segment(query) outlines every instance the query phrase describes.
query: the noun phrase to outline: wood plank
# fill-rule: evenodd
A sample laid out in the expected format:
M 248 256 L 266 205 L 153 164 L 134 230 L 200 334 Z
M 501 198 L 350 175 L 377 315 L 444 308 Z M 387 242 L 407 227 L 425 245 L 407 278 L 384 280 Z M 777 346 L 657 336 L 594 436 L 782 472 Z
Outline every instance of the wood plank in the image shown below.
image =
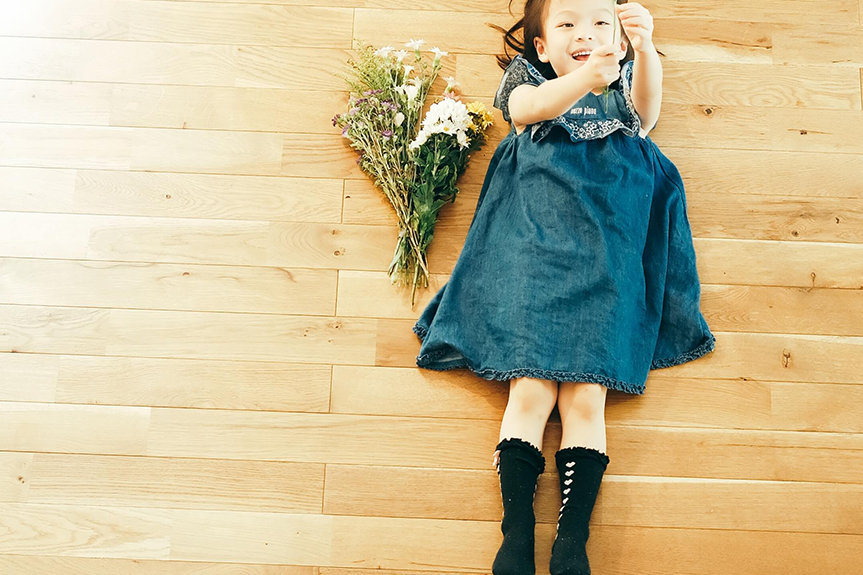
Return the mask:
M 89 505 L 128 508 L 150 508 L 191 509 L 319 514 L 321 510 L 324 481 L 324 464 L 138 457 L 50 454 L 40 453 L 33 455 L 28 475 L 28 491 L 23 501 L 36 504 Z
M 132 140 L 133 134 L 130 129 L 122 128 L 89 127 L 79 126 L 50 126 L 38 124 L 26 124 L 0 123 L 0 163 L 12 166 L 30 166 L 34 167 L 127 169 L 131 167 Z
M 757 155 L 743 150 L 682 148 L 663 144 L 662 151 L 676 165 L 683 179 L 688 197 L 691 192 L 716 195 L 743 194 L 783 195 L 791 200 L 795 196 L 850 198 L 863 198 L 863 186 L 856 174 L 863 173 L 863 155 L 848 154 L 794 152 L 775 152 L 760 150 Z M 831 185 L 823 185 L 828 180 Z
M 179 312 L 77 308 L 44 308 L 36 306 L 0 306 L 0 351 L 198 359 L 225 359 L 298 362 L 311 363 L 336 362 L 365 365 L 373 364 L 375 351 L 375 319 L 342 319 L 329 316 L 295 316 L 202 312 Z M 34 331 L 44 331 L 35 341 L 29 340 Z
M 114 84 L 110 88 L 110 125 L 118 126 L 263 131 L 272 132 L 333 133 L 335 129 L 330 121 L 333 115 L 348 108 L 348 91 L 314 91 L 299 89 L 243 88 Z M 295 112 L 302 109 L 301 115 Z
M 769 532 L 693 530 L 642 528 L 598 525 L 592 532 L 586 548 L 593 568 L 603 573 L 618 574 L 655 571 L 657 565 L 669 566 L 674 572 L 713 575 L 728 574 L 755 575 L 779 568 L 785 573 L 804 574 L 828 565 L 841 572 L 853 564 L 856 551 L 863 543 L 858 536 Z M 493 561 L 501 539 L 499 522 L 477 523 L 463 521 L 333 517 L 334 543 L 333 563 L 338 564 L 354 559 L 352 566 L 373 569 L 425 568 L 430 570 L 473 569 L 485 573 Z M 536 560 L 537 574 L 546 575 L 556 526 L 541 524 L 536 527 Z M 728 560 L 716 561 L 715 548 L 721 548 L 728 556 Z M 775 553 L 765 553 L 765 549 L 782 550 Z M 437 545 L 429 547 L 428 540 L 436 541 Z M 347 573 L 327 570 L 326 573 Z M 443 556 L 439 549 L 447 549 Z
M 278 175 L 281 166 L 283 139 L 281 134 L 273 133 L 200 131 L 161 129 L 134 129 L 131 134 L 131 156 L 129 168 L 136 170 L 258 175 Z
M 14 503 L 27 501 L 29 493 L 33 454 L 24 453 L 0 452 L 0 502 L 9 502 Z
M 665 18 L 694 17 L 708 18 L 715 21 L 734 20 L 801 23 L 846 23 L 850 20 L 857 21 L 857 0 L 840 0 L 827 6 L 817 0 L 777 0 L 768 4 L 755 4 L 741 0 L 732 0 L 728 2 L 703 2 L 696 6 L 682 0 L 676 0 L 650 7 L 651 14 Z M 445 10 L 449 12 L 486 12 L 506 15 L 523 10 L 524 1 L 518 0 L 510 4 L 505 0 L 448 0 L 444 7 L 438 2 L 418 1 L 413 6 L 418 10 Z M 330 6 L 361 8 L 394 9 L 404 8 L 404 4 L 398 0 L 325 0 L 325 5 Z M 266 0 L 267 4 L 290 5 L 305 5 L 310 0 Z M 260 3 L 263 0 L 183 0 L 201 2 Z
M 217 220 L 73 215 L 65 216 L 9 212 L 0 212 L 0 257 L 51 257 L 52 250 L 59 258 L 158 263 L 209 263 L 213 264 L 317 268 L 330 270 L 339 268 L 386 269 L 390 263 L 398 229 L 387 227 L 295 222 L 291 223 L 232 220 Z
M 5 385 L 0 390 L 0 400 L 107 405 L 186 407 L 217 409 L 328 412 L 331 365 L 238 361 L 212 361 L 86 356 L 64 356 L 0 353 L 0 369 L 6 376 Z
M 0 184 L 8 193 L 0 197 L 0 210 L 89 214 L 250 220 L 327 222 L 336 223 L 340 221 L 343 196 L 343 180 L 327 178 L 299 178 L 119 171 L 0 167 Z
M 21 55 L 0 61 L 0 78 L 13 79 L 53 80 L 147 84 L 163 84 L 281 88 L 295 89 L 300 86 L 307 90 L 345 90 L 345 81 L 335 75 L 343 70 L 346 62 L 356 51 L 328 48 L 253 47 L 211 44 L 189 44 L 173 43 L 0 37 L 0 52 Z M 443 76 L 454 74 L 454 63 L 448 70 Z
M 111 100 L 112 88 L 111 84 L 36 81 L 26 80 L 0 80 L 0 121 L 51 124 L 79 124 L 95 126 L 109 126 L 111 117 Z M 0 11 L 9 6 L 14 4 L 2 3 L 0 7 Z M 4 24 L 0 14 L 0 27 Z
M 285 563 L 311 565 L 328 564 L 332 562 L 332 517 L 318 515 L 292 515 L 271 513 L 196 511 L 179 513 L 172 510 L 173 519 L 170 560 L 195 561 L 236 561 L 270 563 Z
M 146 451 L 150 418 L 150 408 L 133 407 L 61 405 L 38 403 L 0 402 L 0 443 L 5 450 L 22 451 L 48 451 L 68 453 L 109 453 L 131 455 L 142 455 Z
M 211 311 L 314 315 L 333 315 L 335 307 L 337 274 L 335 270 L 290 269 L 273 267 L 209 266 L 144 263 L 132 263 L 0 258 L 0 303 L 27 305 L 47 305 L 200 311 Z
M 724 380 L 711 378 L 677 377 L 655 370 L 650 375 L 646 384 L 647 392 L 636 401 L 624 394 L 612 393 L 606 398 L 605 422 L 645 426 L 681 427 L 706 427 L 798 431 L 863 433 L 863 423 L 859 419 L 859 408 L 863 386 L 856 384 Z M 506 383 L 484 382 L 466 370 L 446 372 L 428 372 L 411 368 L 388 368 L 338 365 L 333 367 L 331 413 L 378 415 L 500 420 L 507 404 L 509 387 Z M 560 422 L 559 412 L 555 408 L 549 421 Z
M 7 384 L 0 391 L 1 400 L 109 405 L 161 406 L 324 413 L 328 411 L 330 376 L 330 366 L 274 363 L 67 356 L 0 353 L 0 368 L 7 376 Z M 606 421 L 644 426 L 741 428 L 746 429 L 863 433 L 856 407 L 860 404 L 863 387 L 857 383 L 817 383 L 677 377 L 654 370 L 647 381 L 648 392 L 637 401 L 615 392 L 607 398 Z M 384 368 L 335 365 L 333 371 L 331 412 L 345 414 L 499 420 L 508 400 L 508 384 L 481 381 L 466 370 L 427 373 L 413 368 Z M 556 409 L 549 419 L 560 422 Z
M 487 571 L 500 543 L 499 522 L 473 522 L 407 519 L 331 517 L 328 525 L 302 524 L 298 515 L 276 515 L 242 540 L 218 541 L 220 555 L 232 555 L 244 565 L 164 561 L 111 559 L 120 553 L 109 545 L 101 545 L 82 536 L 48 552 L 62 556 L 30 557 L 22 554 L 0 556 L 0 566 L 16 569 L 32 567 L 63 570 L 38 572 L 73 574 L 94 572 L 80 569 L 109 569 L 118 575 L 147 575 L 154 572 L 175 575 L 238 573 L 245 575 L 310 575 L 300 567 L 284 565 L 284 559 L 308 559 L 314 545 L 322 546 L 327 533 L 332 539 L 332 548 L 325 547 L 317 553 L 318 561 L 326 565 L 313 572 L 328 575 L 408 575 L 431 571 L 465 573 Z M 652 566 L 669 563 L 669 554 L 673 554 L 673 568 L 685 573 L 757 575 L 778 567 L 791 575 L 803 575 L 822 568 L 841 573 L 851 564 L 860 541 L 858 536 L 792 533 L 642 528 L 598 525 L 587 544 L 592 565 L 614 575 L 632 571 L 648 572 Z M 7 506 L 15 511 L 14 520 L 23 517 L 46 529 L 22 552 L 39 550 L 52 545 L 49 532 L 53 524 L 67 519 L 79 533 L 101 519 L 107 524 L 99 532 L 109 534 L 119 518 L 112 508 L 62 507 L 47 506 L 38 514 Z M 537 574 L 545 575 L 555 528 L 548 524 L 537 525 Z M 269 553 L 254 544 L 272 543 L 273 532 L 281 534 L 292 528 L 305 534 L 290 552 Z M 217 529 L 216 525 L 245 520 L 244 514 L 232 512 L 210 512 L 210 523 L 198 537 L 203 540 Z M 153 513 L 152 526 L 139 519 L 129 537 L 158 536 L 166 532 Z M 710 550 L 713 543 L 723 546 L 729 560 L 717 563 L 714 552 L 692 553 L 693 548 Z M 185 516 L 194 512 L 170 511 L 170 519 L 191 523 Z M 452 552 L 445 556 L 432 557 L 431 553 L 442 547 Z M 128 555 L 147 554 L 137 546 L 131 546 Z M 781 555 L 765 554 L 763 549 L 782 549 Z M 248 562 L 271 561 L 273 569 Z M 195 543 L 183 541 L 183 553 Z M 173 556 L 176 539 L 172 537 L 170 550 Z M 429 539 L 439 542 L 437 546 L 428 546 Z M 303 557 L 301 547 L 310 548 Z M 15 575 L 33 571 L 11 571 Z M 330 553 L 326 562 L 319 559 Z M 275 530 L 261 533 L 267 527 Z
M 154 408 L 147 454 L 166 457 L 194 457 L 309 462 L 362 465 L 372 461 L 383 466 L 471 469 L 490 469 L 492 452 L 499 439 L 499 421 L 432 419 L 414 417 L 360 416 L 333 414 L 297 414 L 203 410 L 186 413 L 182 410 Z M 860 484 L 863 435 L 855 434 L 632 426 L 613 424 L 607 426 L 610 453 L 615 460 L 615 474 L 728 479 L 765 479 L 777 481 L 812 481 Z M 550 421 L 546 428 L 542 453 L 551 462 L 560 445 L 560 425 Z M 294 440 L 288 443 L 278 439 L 290 432 Z
M 751 481 L 627 476 L 613 475 L 610 470 L 605 474 L 591 520 L 591 530 L 594 525 L 763 531 L 812 532 L 860 535 L 863 530 L 863 485 L 777 481 Z M 376 516 L 495 521 L 501 519 L 503 511 L 498 476 L 496 470 L 479 471 L 332 465 L 327 467 L 327 485 L 323 513 L 341 516 Z M 537 522 L 556 525 L 561 499 L 557 469 L 540 477 L 534 506 Z
M 0 568 L 5 575 L 32 575 L 32 573 L 42 573 L 46 575 L 91 575 L 95 573 L 110 573 L 114 575 L 300 575 L 317 575 L 317 568 L 310 566 L 299 566 L 192 562 L 76 557 L 60 557 L 47 555 L 37 556 L 29 556 L 8 554 L 0 556 Z
M 705 105 L 669 105 L 664 106 L 656 129 L 650 136 L 660 148 L 666 143 L 677 145 L 690 145 L 713 148 L 738 148 L 754 150 L 829 152 L 852 154 L 863 154 L 863 144 L 859 144 L 853 134 L 863 126 L 863 113 L 858 110 L 841 111 L 837 110 L 781 109 L 768 112 L 758 108 L 724 107 L 711 104 Z
M 343 8 L 304 6 L 277 6 L 266 3 L 254 4 L 204 4 L 177 2 L 156 2 L 132 0 L 77 0 L 71 3 L 64 0 L 34 0 L 26 6 L 0 5 L 0 35 L 37 37 L 226 44 L 289 46 L 317 48 L 349 47 L 353 15 L 352 10 Z
M 793 24 L 755 21 L 717 20 L 705 18 L 700 11 L 696 17 L 654 15 L 654 39 L 657 47 L 673 59 L 700 61 L 771 62 L 772 36 L 784 30 L 807 30 L 806 25 L 797 20 Z M 501 44 L 500 33 L 485 24 L 490 21 L 509 27 L 515 18 L 504 18 L 491 14 L 364 8 L 356 8 L 354 35 L 357 40 L 384 45 L 403 44 L 411 38 L 422 38 L 431 46 L 438 45 L 447 47 L 448 51 L 490 54 L 498 53 Z M 838 28 L 854 30 L 855 25 L 835 23 L 831 25 L 822 38 Z M 847 43 L 837 42 L 835 46 L 836 52 Z M 353 47 L 359 47 L 356 40 Z
M 113 2 L 109 0 L 77 0 L 73 2 L 65 2 L 57 0 L 35 0 L 26 4 L 6 3 L 0 4 L 0 36 L 62 37 L 116 40 L 129 39 L 129 21 L 124 6 L 125 2 Z
M 694 238 L 699 278 L 702 284 L 777 285 L 783 286 L 863 289 L 863 260 L 860 256 L 861 246 L 857 244 L 757 241 L 722 239 L 706 239 Z
M 0 194 L 0 211 L 69 212 L 74 203 L 74 198 L 77 174 L 77 170 L 71 169 L 58 169 L 15 167 L 0 167 L 0 186 L 9 193 Z
M 163 511 L 125 508 L 39 505 L 16 503 L 0 503 L 0 520 L 8 536 L 0 537 L 0 553 L 11 552 L 24 555 L 58 554 L 72 556 L 119 557 L 134 559 L 168 559 L 171 545 L 172 529 L 172 518 Z
M 348 108 L 346 85 L 337 91 L 311 91 L 299 88 L 283 89 L 67 82 L 47 80 L 2 80 L 0 121 L 151 127 L 329 133 L 333 131 L 329 121 L 335 110 Z M 667 105 L 699 105 L 707 103 L 718 107 L 755 108 L 766 113 L 778 108 L 860 110 L 860 95 L 858 70 L 847 68 L 821 70 L 816 78 L 811 66 L 791 66 L 779 68 L 765 65 L 731 64 L 708 68 L 702 64 L 670 62 L 663 66 L 667 96 L 662 101 Z M 492 56 L 458 55 L 458 76 L 463 94 L 471 94 L 492 109 L 492 99 L 499 83 L 501 71 Z M 504 136 L 508 126 L 503 121 L 500 137 Z M 296 109 L 304 109 L 304 114 L 291 113 Z M 493 128 L 491 140 L 498 139 Z M 747 88 L 755 85 L 755 93 Z
M 863 28 L 859 21 L 829 26 L 813 24 L 804 26 L 787 26 L 777 29 L 773 36 L 773 45 L 774 63 L 781 65 L 788 63 L 828 65 L 828 66 L 858 68 L 863 66 Z M 823 40 L 828 36 L 832 39 L 829 43 Z
M 0 512 L 6 525 L 28 525 L 28 531 L 11 539 L 0 539 L 0 552 L 13 551 L 20 554 L 60 553 L 67 556 L 176 560 L 195 561 L 207 554 L 211 561 L 257 562 L 261 563 L 328 564 L 331 560 L 332 519 L 326 516 L 222 511 L 181 510 L 97 507 L 78 505 L 44 505 L 7 503 L 0 505 Z

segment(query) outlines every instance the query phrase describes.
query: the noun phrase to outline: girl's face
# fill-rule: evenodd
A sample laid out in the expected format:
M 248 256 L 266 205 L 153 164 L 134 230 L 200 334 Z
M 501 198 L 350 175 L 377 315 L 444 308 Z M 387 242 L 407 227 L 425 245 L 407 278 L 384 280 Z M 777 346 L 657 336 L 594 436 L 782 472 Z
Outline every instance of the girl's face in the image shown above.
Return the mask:
M 613 42 L 615 21 L 614 0 L 551 0 L 548 6 L 543 31 L 544 38 L 534 38 L 539 61 L 550 63 L 558 77 L 583 66 L 588 56 L 572 57 L 580 50 L 591 50 Z M 619 49 L 626 52 L 626 45 L 621 32 Z

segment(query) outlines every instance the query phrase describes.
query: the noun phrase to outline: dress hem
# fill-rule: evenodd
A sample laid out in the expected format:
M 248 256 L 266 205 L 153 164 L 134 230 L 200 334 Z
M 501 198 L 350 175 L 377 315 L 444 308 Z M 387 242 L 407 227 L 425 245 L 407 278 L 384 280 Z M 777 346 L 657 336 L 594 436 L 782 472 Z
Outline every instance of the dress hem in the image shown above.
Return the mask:
M 613 390 L 636 395 L 644 395 L 646 383 L 638 384 L 609 377 L 601 374 L 586 372 L 577 372 L 524 367 L 507 370 L 500 370 L 492 368 L 478 369 L 466 358 L 454 360 L 445 363 L 431 364 L 435 359 L 447 353 L 446 349 L 416 356 L 416 366 L 437 371 L 445 371 L 465 367 L 485 379 L 490 380 L 508 381 L 515 378 L 528 377 L 559 382 L 570 381 L 597 383 Z M 674 357 L 652 362 L 650 369 L 658 369 L 677 365 L 700 358 L 715 348 L 715 337 L 711 335 L 707 340 L 694 349 Z M 411 330 L 423 341 L 429 331 L 416 323 Z

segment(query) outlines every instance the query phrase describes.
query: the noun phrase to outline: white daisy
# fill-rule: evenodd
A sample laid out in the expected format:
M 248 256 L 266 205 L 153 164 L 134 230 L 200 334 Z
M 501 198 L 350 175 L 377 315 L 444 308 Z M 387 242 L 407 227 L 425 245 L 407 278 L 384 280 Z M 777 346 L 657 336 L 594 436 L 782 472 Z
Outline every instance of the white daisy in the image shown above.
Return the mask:
M 430 50 L 435 53 L 435 57 L 434 60 L 437 61 L 443 56 L 447 56 L 449 52 L 442 51 L 437 47 L 435 47 Z
M 394 48 L 391 46 L 386 46 L 379 49 L 374 52 L 374 55 L 386 58 L 389 54 Z

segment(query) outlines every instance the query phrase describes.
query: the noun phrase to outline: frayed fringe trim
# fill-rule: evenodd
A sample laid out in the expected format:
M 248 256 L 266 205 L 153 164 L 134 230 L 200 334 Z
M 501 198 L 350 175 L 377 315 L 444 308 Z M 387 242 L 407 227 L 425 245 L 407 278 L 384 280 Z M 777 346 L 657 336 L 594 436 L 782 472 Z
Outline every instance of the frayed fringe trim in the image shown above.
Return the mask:
M 609 455 L 597 449 L 583 446 L 572 446 L 561 449 L 555 453 L 555 457 L 558 468 L 562 468 L 565 463 L 577 457 L 586 457 L 595 459 L 601 463 L 606 468 L 610 461 Z
M 551 370 L 536 368 L 518 368 L 511 370 L 477 369 L 465 358 L 438 365 L 431 364 L 434 360 L 446 354 L 447 350 L 438 350 L 437 352 L 416 356 L 416 366 L 437 371 L 445 371 L 465 367 L 485 379 L 490 380 L 508 381 L 515 378 L 526 377 L 562 382 L 567 381 L 597 383 L 613 390 L 636 395 L 644 395 L 646 382 L 639 384 L 625 381 L 594 373 Z M 715 349 L 715 337 L 711 335 L 707 340 L 694 349 L 674 357 L 652 361 L 650 370 L 670 367 L 698 359 Z M 411 329 L 423 341 L 427 335 L 428 329 L 416 323 Z
M 697 347 L 689 351 L 674 357 L 660 360 L 654 360 L 651 365 L 650 369 L 660 369 L 674 366 L 691 361 L 699 358 L 715 349 L 715 337 L 711 334 L 709 338 Z
M 539 474 L 543 473 L 545 469 L 545 459 L 542 453 L 536 446 L 529 442 L 520 438 L 506 438 L 499 443 L 496 447 L 496 451 L 502 451 L 507 448 L 518 447 L 528 450 L 536 456 L 539 467 Z

